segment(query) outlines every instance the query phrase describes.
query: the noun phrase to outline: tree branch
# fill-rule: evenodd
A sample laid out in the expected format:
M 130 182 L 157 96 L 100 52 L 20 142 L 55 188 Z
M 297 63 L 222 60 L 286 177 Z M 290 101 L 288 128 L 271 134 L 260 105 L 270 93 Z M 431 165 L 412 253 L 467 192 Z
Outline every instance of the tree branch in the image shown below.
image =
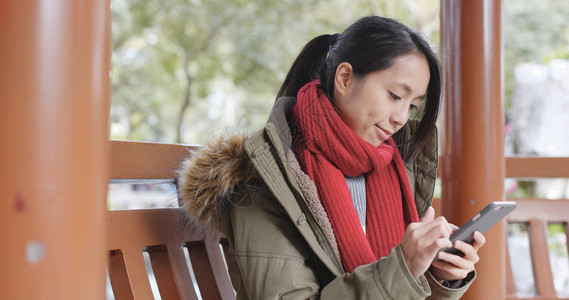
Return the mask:
M 186 90 L 184 96 L 177 120 L 176 133 L 176 143 L 182 143 L 182 127 L 185 114 L 190 105 L 191 101 L 191 92 L 192 78 L 189 69 L 190 57 L 187 52 L 184 59 L 184 71 L 186 76 L 187 82 Z
M 207 49 L 211 43 L 211 42 L 215 37 L 220 29 L 226 25 L 231 19 L 231 17 L 227 17 L 223 19 L 217 24 L 216 24 L 205 38 L 199 47 L 188 52 L 186 52 L 186 57 L 190 56 L 190 59 L 201 53 Z

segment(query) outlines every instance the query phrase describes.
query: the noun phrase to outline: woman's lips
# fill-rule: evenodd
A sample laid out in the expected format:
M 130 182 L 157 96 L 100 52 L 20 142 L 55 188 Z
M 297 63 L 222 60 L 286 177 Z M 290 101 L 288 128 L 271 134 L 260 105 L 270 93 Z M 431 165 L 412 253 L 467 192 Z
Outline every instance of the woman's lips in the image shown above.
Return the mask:
M 382 128 L 376 125 L 377 131 L 380 137 L 383 141 L 388 140 L 390 138 L 391 134 L 389 131 L 385 130 Z

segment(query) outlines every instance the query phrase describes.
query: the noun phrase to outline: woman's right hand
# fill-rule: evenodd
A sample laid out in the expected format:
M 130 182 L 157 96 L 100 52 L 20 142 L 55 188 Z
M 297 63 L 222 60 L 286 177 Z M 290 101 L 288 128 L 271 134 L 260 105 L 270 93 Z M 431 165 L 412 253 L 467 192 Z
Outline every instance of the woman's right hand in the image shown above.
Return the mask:
M 434 218 L 435 213 L 433 208 L 430 206 L 425 215 L 420 220 L 420 222 L 409 224 L 400 244 L 402 249 L 407 266 L 414 278 L 417 279 L 427 271 L 439 250 L 443 248 L 451 248 L 452 244 L 449 238 L 453 231 L 452 225 L 443 217 Z

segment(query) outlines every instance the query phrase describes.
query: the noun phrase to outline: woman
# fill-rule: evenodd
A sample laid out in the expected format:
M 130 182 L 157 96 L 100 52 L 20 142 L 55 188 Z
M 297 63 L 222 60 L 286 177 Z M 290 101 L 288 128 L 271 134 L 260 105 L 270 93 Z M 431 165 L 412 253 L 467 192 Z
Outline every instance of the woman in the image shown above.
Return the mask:
M 478 260 L 477 250 L 485 243 L 484 237 L 476 232 L 473 245 L 458 242 L 453 245 L 448 238 L 454 229 L 443 217 L 435 218 L 431 206 L 437 163 L 435 123 L 439 109 L 441 86 L 439 63 L 426 41 L 406 26 L 390 19 L 375 16 L 360 19 L 340 34 L 318 36 L 308 43 L 295 61 L 282 86 L 266 127 L 250 137 L 236 136 L 211 142 L 185 162 L 179 181 L 180 196 L 192 220 L 222 231 L 229 240 L 230 274 L 238 299 L 305 299 L 309 298 L 344 299 L 459 299 L 475 277 L 474 265 Z M 454 246 L 464 253 L 463 257 L 437 252 L 442 248 Z M 424 110 L 421 121 L 409 120 L 410 113 L 420 107 Z

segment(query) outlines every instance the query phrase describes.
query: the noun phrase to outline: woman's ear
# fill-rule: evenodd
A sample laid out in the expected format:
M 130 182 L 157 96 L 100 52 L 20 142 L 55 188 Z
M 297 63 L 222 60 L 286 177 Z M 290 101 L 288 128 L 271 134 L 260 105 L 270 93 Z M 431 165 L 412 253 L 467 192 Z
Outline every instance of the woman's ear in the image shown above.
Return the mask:
M 335 92 L 337 96 L 344 97 L 346 93 L 347 89 L 353 82 L 353 69 L 350 63 L 346 62 L 342 62 L 337 68 L 335 76 Z

